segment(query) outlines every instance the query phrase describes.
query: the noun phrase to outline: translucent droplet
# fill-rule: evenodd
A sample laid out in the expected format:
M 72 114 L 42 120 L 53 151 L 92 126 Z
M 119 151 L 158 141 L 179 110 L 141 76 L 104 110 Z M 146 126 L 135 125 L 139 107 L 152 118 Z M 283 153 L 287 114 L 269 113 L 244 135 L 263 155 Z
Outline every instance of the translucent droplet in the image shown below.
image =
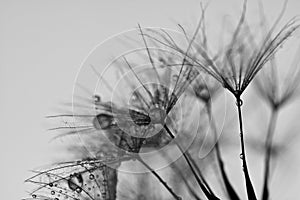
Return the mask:
M 53 187 L 53 183 L 49 183 L 49 186 L 52 187 Z
M 51 195 L 55 195 L 55 191 L 51 191 Z
M 34 194 L 32 194 L 32 198 L 36 198 L 37 196 Z
M 238 106 L 242 106 L 243 105 L 243 101 L 240 99 L 236 101 L 236 105 Z
M 239 159 L 243 159 L 243 154 L 241 153 L 239 157 L 241 158 Z
M 93 174 L 90 174 L 89 177 L 89 179 L 93 180 L 95 178 Z
M 81 193 L 82 192 L 82 188 L 81 187 L 77 187 L 76 190 L 77 193 Z
M 94 95 L 94 99 L 95 103 L 99 103 L 101 101 L 101 97 L 98 95 Z
M 75 173 L 73 174 L 71 174 L 68 180 L 68 185 L 70 189 L 74 191 L 78 189 L 76 188 L 81 188 L 83 185 L 83 179 L 81 174 Z

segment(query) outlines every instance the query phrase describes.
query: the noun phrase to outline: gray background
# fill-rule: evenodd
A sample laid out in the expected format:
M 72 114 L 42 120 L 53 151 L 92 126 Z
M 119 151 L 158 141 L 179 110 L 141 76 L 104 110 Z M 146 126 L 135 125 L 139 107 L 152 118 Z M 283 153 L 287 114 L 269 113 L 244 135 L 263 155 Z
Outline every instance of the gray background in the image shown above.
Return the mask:
M 1 199 L 19 199 L 26 196 L 23 180 L 30 175 L 30 169 L 49 163 L 54 154 L 59 154 L 49 142 L 52 136 L 46 129 L 44 116 L 52 113 L 54 107 L 61 102 L 70 100 L 75 76 L 80 65 L 91 49 L 111 35 L 136 27 L 137 22 L 145 26 L 157 26 L 167 28 L 175 28 L 175 22 L 186 24 L 196 20 L 200 13 L 199 1 L 193 0 L 181 1 L 167 0 L 163 1 L 155 0 L 139 1 L 135 0 L 127 1 L 59 1 L 55 0 L 47 1 L 34 0 L 14 1 L 5 1 L 1 0 L 0 5 L 0 87 L 1 94 L 0 103 L 1 138 L 1 156 L 1 179 L 0 183 Z M 285 198 L 296 199 L 300 182 L 294 182 L 299 176 L 299 153 L 294 153 L 293 164 L 289 166 L 293 172 L 278 176 L 277 184 L 281 184 L 288 190 L 276 192 L 277 199 Z M 207 17 L 212 24 L 221 20 L 224 14 L 229 14 L 234 17 L 239 15 L 241 8 L 241 1 L 232 1 L 216 0 L 211 1 Z M 277 0 L 263 1 L 269 19 L 273 19 L 280 10 L 283 1 Z M 296 0 L 290 0 L 283 21 L 300 13 L 300 2 Z M 257 1 L 249 1 L 249 16 L 257 16 Z M 290 53 L 286 51 L 282 55 L 289 55 Z M 289 120 L 289 113 L 286 118 L 281 120 Z M 288 159 L 283 162 L 290 162 Z M 213 27 L 208 27 L 213 31 Z

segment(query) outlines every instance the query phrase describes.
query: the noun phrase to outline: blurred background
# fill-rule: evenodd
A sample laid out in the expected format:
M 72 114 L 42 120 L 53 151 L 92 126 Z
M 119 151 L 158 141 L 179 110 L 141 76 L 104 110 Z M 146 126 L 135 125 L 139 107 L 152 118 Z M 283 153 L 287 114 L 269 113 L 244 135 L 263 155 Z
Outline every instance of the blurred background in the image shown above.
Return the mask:
M 1 138 L 0 143 L 1 153 L 1 199 L 20 199 L 26 196 L 25 187 L 23 181 L 31 175 L 30 170 L 49 163 L 60 153 L 55 148 L 50 141 L 53 136 L 47 129 L 45 116 L 53 113 L 54 108 L 60 103 L 71 101 L 73 85 L 80 65 L 94 47 L 112 35 L 137 27 L 138 22 L 144 27 L 151 26 L 175 29 L 177 23 L 192 26 L 197 22 L 200 14 L 200 1 L 194 0 L 181 1 L 177 0 L 153 1 L 142 0 L 120 1 L 70 1 L 46 0 L 8 1 L 0 0 L 0 89 L 1 93 L 0 104 Z M 276 158 L 276 170 L 272 177 L 271 186 L 271 194 L 274 199 L 296 199 L 299 195 L 297 190 L 300 185 L 300 164 L 298 134 L 299 126 L 297 122 L 300 116 L 300 106 L 299 101 L 295 101 L 283 110 L 279 117 L 276 133 L 276 141 L 287 140 L 292 142 L 284 146 L 286 150 Z M 269 114 L 269 110 L 265 103 L 250 89 L 245 96 L 245 132 L 253 133 L 253 138 L 245 137 L 258 141 L 260 133 L 266 131 Z M 202 1 L 209 4 L 206 17 L 207 21 L 208 37 L 220 34 L 220 23 L 226 14 L 236 21 L 241 13 L 242 1 L 234 0 Z M 244 193 L 242 176 L 236 171 L 241 171 L 238 156 L 232 160 L 232 155 L 238 155 L 239 149 L 228 150 L 224 156 L 230 176 L 235 177 L 233 183 L 238 189 L 239 193 Z M 253 181 L 259 194 L 261 187 L 261 171 L 262 166 L 258 160 L 258 151 L 251 148 L 249 143 L 249 165 Z M 300 40 L 298 35 L 293 43 L 287 43 L 279 54 L 278 63 L 284 66 L 290 64 Z M 284 2 L 280 0 L 262 0 L 268 20 L 272 22 L 278 15 Z M 289 0 L 282 22 L 300 13 L 300 2 L 296 0 Z M 258 1 L 249 1 L 247 15 L 249 20 L 258 21 Z M 236 112 L 230 115 L 235 117 Z

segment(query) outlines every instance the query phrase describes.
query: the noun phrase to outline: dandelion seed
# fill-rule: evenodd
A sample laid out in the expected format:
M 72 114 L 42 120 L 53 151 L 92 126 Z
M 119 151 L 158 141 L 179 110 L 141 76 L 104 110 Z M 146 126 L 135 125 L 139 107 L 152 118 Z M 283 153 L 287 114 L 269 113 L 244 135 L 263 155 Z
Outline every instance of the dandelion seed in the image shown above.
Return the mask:
M 274 34 L 274 27 L 259 41 L 257 45 L 252 40 L 253 37 L 251 32 L 246 24 L 245 19 L 246 6 L 244 4 L 244 9 L 238 25 L 234 32 L 231 41 L 223 51 L 224 53 L 218 56 L 217 60 L 209 56 L 207 50 L 199 45 L 195 41 L 195 37 L 190 38 L 187 36 L 190 46 L 189 51 L 187 51 L 180 47 L 175 45 L 170 39 L 163 37 L 161 33 L 153 30 L 150 32 L 160 36 L 158 37 L 146 35 L 155 42 L 181 54 L 191 65 L 195 66 L 209 74 L 222 84 L 223 86 L 235 95 L 241 95 L 257 74 L 283 44 L 299 27 L 297 19 L 292 19 L 279 30 L 278 33 Z M 194 36 L 199 35 L 199 28 L 195 32 Z M 199 44 L 203 44 L 201 40 Z
M 291 65 L 288 72 L 287 72 L 284 80 L 279 78 L 278 75 L 280 69 L 276 62 L 274 57 L 269 64 L 261 73 L 255 80 L 255 87 L 258 93 L 273 109 L 278 110 L 285 105 L 293 100 L 299 93 L 299 88 L 300 84 L 299 80 L 300 76 L 299 60 L 298 55 L 300 52 L 300 47 L 296 52 L 295 56 Z
M 57 166 L 41 172 L 27 180 L 27 182 L 40 186 L 34 190 L 35 194 L 33 195 L 39 194 L 39 196 L 45 196 L 45 199 L 49 198 L 51 199 L 55 198 L 62 197 L 66 199 L 100 199 L 96 196 L 97 191 L 103 190 L 107 192 L 106 197 L 101 197 L 104 199 L 108 198 L 115 199 L 116 192 L 114 188 L 116 187 L 116 170 L 102 165 L 100 161 L 96 160 L 87 161 L 64 163 L 60 164 Z M 97 174 L 99 178 L 90 179 L 92 174 Z M 47 187 L 50 183 L 55 183 L 58 186 Z M 111 185 L 108 189 L 107 183 Z

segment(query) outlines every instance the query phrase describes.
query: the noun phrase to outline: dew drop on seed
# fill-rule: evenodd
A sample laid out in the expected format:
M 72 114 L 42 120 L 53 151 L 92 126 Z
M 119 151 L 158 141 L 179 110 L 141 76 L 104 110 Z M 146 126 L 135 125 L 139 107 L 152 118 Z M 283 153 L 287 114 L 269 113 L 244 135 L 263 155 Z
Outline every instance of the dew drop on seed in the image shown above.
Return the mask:
M 76 191 L 77 193 L 81 193 L 82 192 L 82 188 L 78 187 L 77 186 Z
M 243 105 L 243 101 L 240 99 L 241 100 L 237 100 L 236 103 L 237 106 L 242 106 Z
M 101 101 L 101 97 L 98 95 L 94 95 L 94 99 L 95 103 L 99 103 Z
M 241 153 L 239 157 L 241 158 L 239 159 L 243 159 L 243 154 Z
M 94 179 L 94 175 L 92 174 L 90 174 L 89 177 L 90 180 L 93 180 Z
M 77 192 L 77 188 L 81 188 L 83 185 L 83 179 L 81 174 L 75 173 L 73 174 L 71 174 L 68 180 L 68 185 L 71 190 L 75 191 L 76 190 Z

